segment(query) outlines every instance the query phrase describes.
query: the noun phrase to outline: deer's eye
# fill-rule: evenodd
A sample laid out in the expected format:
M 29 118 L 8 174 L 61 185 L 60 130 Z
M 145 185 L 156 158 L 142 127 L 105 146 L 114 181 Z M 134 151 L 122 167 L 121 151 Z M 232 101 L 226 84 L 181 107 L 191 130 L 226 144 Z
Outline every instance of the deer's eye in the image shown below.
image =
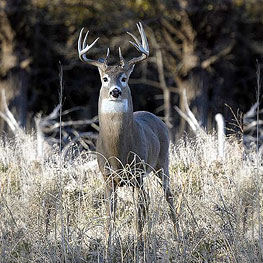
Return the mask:
M 106 77 L 104 77 L 103 80 L 104 82 L 108 82 L 108 78 Z
M 125 77 L 124 76 L 121 80 L 122 82 L 126 82 L 127 78 Z

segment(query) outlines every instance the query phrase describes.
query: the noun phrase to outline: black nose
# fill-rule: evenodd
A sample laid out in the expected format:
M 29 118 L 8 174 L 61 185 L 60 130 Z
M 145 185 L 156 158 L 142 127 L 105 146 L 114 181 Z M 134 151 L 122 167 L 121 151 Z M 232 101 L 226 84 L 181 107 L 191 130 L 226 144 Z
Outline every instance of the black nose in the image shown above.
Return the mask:
M 114 98 L 118 98 L 121 94 L 121 91 L 119 89 L 115 88 L 111 91 L 110 90 L 110 95 L 114 97 Z

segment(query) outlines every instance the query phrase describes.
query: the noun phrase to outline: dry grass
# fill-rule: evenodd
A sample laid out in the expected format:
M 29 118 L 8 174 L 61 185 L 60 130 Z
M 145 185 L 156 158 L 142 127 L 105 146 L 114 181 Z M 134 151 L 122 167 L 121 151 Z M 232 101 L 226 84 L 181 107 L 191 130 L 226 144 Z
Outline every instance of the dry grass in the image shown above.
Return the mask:
M 263 245 L 262 232 L 262 174 L 261 159 L 252 152 L 248 156 L 243 153 L 242 143 L 233 137 L 226 140 L 226 160 L 217 160 L 217 142 L 214 135 L 208 135 L 194 140 L 186 139 L 171 147 L 170 165 L 171 185 L 175 196 L 180 228 L 179 235 L 175 235 L 172 223 L 168 215 L 168 208 L 161 187 L 153 174 L 146 179 L 146 188 L 150 198 L 150 205 L 144 232 L 144 252 L 143 259 L 147 262 L 262 262 Z M 56 148 L 42 162 L 35 160 L 36 144 L 34 135 L 28 135 L 26 138 L 0 142 L 0 185 L 1 189 L 0 206 L 0 263 L 43 262 L 103 262 L 103 255 L 105 251 L 104 240 L 105 209 L 104 198 L 104 182 L 98 171 L 93 155 L 83 154 L 73 161 L 62 161 Z M 136 254 L 135 246 L 134 213 L 135 207 L 132 190 L 128 186 L 118 190 L 118 204 L 116 225 L 113 237 L 113 251 L 111 262 L 134 262 Z

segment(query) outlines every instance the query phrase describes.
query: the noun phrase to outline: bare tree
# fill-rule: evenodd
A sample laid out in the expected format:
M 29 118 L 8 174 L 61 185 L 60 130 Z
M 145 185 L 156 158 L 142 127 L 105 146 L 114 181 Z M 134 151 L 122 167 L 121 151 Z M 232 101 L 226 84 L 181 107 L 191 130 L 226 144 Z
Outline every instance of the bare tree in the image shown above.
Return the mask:
M 193 24 L 193 21 L 196 7 L 194 3 L 179 0 L 174 8 L 169 11 L 167 6 L 160 4 L 159 8 L 164 14 L 160 20 L 162 27 L 160 31 L 160 35 L 164 42 L 162 46 L 164 50 L 164 64 L 167 71 L 166 78 L 171 77 L 174 81 L 177 88 L 176 93 L 180 95 L 179 107 L 182 108 L 183 104 L 183 90 L 187 90 L 190 105 L 195 114 L 198 114 L 200 120 L 203 126 L 207 127 L 209 107 L 209 100 L 208 95 L 210 89 L 216 89 L 215 84 L 211 79 L 211 66 L 222 59 L 231 52 L 235 42 L 230 37 L 231 30 L 229 30 L 229 35 L 227 39 L 221 40 L 211 49 L 205 49 L 206 43 L 200 43 L 198 37 L 202 30 L 200 27 L 208 27 L 208 14 L 204 16 L 198 24 Z M 182 121 L 179 131 L 180 135 L 185 128 L 185 125 Z M 223 20 L 216 23 L 223 25 Z M 218 8 L 221 8 L 219 4 Z

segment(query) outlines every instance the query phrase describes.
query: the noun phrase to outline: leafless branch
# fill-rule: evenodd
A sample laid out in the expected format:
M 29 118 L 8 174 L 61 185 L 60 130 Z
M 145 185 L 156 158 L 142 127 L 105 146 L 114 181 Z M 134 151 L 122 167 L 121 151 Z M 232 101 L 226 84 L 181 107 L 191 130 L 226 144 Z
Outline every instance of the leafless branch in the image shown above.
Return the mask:
M 161 89 L 161 85 L 160 82 L 151 80 L 149 79 L 143 78 L 139 78 L 141 79 L 130 79 L 129 82 L 131 84 L 142 84 L 151 86 L 155 88 Z M 169 85 L 169 90 L 172 92 L 178 92 L 178 89 L 176 87 L 170 86 Z
M 97 135 L 92 132 L 80 133 L 79 134 L 76 130 L 75 135 L 75 137 L 63 148 L 62 153 L 63 158 L 65 158 L 68 153 L 69 149 L 77 142 L 80 142 L 84 149 L 89 149 L 89 145 L 93 145 L 94 146 L 92 142 L 91 143 L 91 139 L 97 139 Z M 84 138 L 87 138 L 88 140 L 88 144 L 85 142 Z
M 54 130 L 59 128 L 60 127 L 65 128 L 63 127 L 70 126 L 77 126 L 86 125 L 90 125 L 97 122 L 97 117 L 94 118 L 90 120 L 85 120 L 69 121 L 63 121 L 60 123 L 58 123 L 58 122 L 47 127 L 44 127 L 43 125 L 43 131 L 46 132 L 52 132 Z
M 182 41 L 186 41 L 187 39 L 185 35 L 183 33 L 170 23 L 167 19 L 163 18 L 161 20 L 161 24 L 171 33 L 175 35 Z
M 257 124 L 258 125 L 262 125 L 263 123 L 263 121 L 262 120 L 256 121 L 257 120 L 253 120 L 249 123 L 246 123 L 246 124 L 243 129 L 244 132 L 246 132 L 254 128 L 256 129 Z
M 249 111 L 244 114 L 243 119 L 244 123 L 250 122 L 249 121 L 249 119 L 254 118 L 256 117 L 257 113 L 257 109 L 259 105 L 259 104 L 257 101 L 256 103 L 252 105 Z M 259 110 L 260 115 L 262 112 L 263 114 L 263 109 Z
M 182 55 L 181 44 L 176 43 L 176 42 L 167 31 L 166 29 L 165 31 L 165 28 L 162 29 L 163 35 L 167 43 L 169 48 L 176 56 L 180 58 Z
M 234 46 L 235 42 L 233 41 L 224 48 L 216 54 L 203 61 L 202 60 L 201 67 L 205 69 L 206 69 L 213 64 L 223 57 L 229 54 L 232 50 Z
M 153 46 L 155 50 L 156 58 L 156 64 L 157 68 L 160 87 L 162 89 L 164 97 L 164 106 L 165 118 L 165 122 L 170 129 L 173 128 L 172 118 L 172 114 L 171 109 L 172 111 L 171 102 L 171 92 L 169 88 L 166 83 L 164 69 L 163 58 L 161 49 L 155 37 L 155 35 L 153 31 L 152 30 L 151 38 Z
M 25 134 L 24 130 L 23 130 L 17 122 L 14 116 L 10 110 L 9 109 L 7 105 L 6 94 L 5 96 L 5 91 L 3 88 L 2 93 L 2 102 L 4 110 L 4 112 L 1 112 L 0 110 L 0 117 L 2 117 L 7 123 L 14 135 L 24 136 Z
M 72 126 L 91 125 L 96 124 L 98 121 L 97 117 L 95 117 L 90 120 L 64 121 L 58 122 L 57 119 L 59 117 L 60 105 L 57 105 L 53 111 L 48 115 L 40 119 L 38 124 L 42 131 L 42 132 L 49 133 L 61 127 L 63 128 L 68 126 Z M 65 115 L 73 111 L 70 108 L 69 110 L 64 111 L 63 110 L 62 115 Z
M 184 106 L 186 113 L 183 112 L 179 107 L 175 106 L 175 110 L 180 114 L 180 116 L 186 120 L 192 129 L 195 134 L 198 134 L 205 135 L 206 133 L 203 127 L 201 127 L 191 110 L 190 110 L 187 99 L 186 91 L 184 88 L 183 93 L 183 98 Z

